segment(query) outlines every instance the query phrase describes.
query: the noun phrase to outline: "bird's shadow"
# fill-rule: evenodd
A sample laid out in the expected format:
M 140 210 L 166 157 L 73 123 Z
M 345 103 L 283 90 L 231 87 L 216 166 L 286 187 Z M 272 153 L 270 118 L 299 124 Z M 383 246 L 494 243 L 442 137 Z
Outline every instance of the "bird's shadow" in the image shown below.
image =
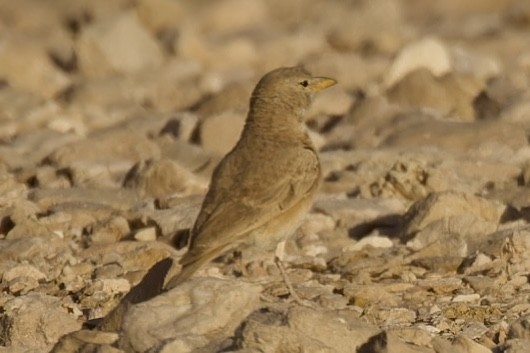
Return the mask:
M 393 238 L 402 238 L 405 223 L 403 215 L 397 214 L 384 215 L 386 216 L 379 217 L 370 221 L 358 224 L 348 230 L 348 234 L 351 239 L 359 240 L 366 236 L 375 230 L 378 230 L 379 234 Z

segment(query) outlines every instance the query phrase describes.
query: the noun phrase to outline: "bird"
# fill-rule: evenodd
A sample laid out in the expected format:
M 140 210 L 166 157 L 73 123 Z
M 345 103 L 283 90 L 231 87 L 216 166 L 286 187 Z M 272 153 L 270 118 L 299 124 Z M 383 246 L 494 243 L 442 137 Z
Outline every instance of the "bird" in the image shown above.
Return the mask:
M 190 234 L 187 253 L 180 259 L 181 271 L 167 282 L 166 288 L 173 288 L 188 280 L 200 267 L 233 249 L 250 249 L 253 254 L 266 254 L 274 250 L 289 236 L 295 232 L 312 205 L 314 196 L 321 182 L 321 168 L 318 153 L 307 131 L 305 117 L 315 93 L 334 85 L 338 82 L 329 77 L 314 77 L 301 66 L 278 68 L 267 73 L 259 80 L 251 95 L 248 113 L 240 138 L 233 148 L 219 163 L 213 171 L 209 187 Z

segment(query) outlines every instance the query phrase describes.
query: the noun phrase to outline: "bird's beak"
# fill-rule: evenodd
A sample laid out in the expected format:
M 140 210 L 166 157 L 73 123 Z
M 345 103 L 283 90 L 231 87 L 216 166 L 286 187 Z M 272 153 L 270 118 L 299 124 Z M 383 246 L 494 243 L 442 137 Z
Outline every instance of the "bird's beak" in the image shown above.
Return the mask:
M 315 93 L 332 86 L 336 84 L 338 82 L 335 80 L 330 78 L 324 77 L 313 77 L 310 82 L 310 88 L 313 93 Z

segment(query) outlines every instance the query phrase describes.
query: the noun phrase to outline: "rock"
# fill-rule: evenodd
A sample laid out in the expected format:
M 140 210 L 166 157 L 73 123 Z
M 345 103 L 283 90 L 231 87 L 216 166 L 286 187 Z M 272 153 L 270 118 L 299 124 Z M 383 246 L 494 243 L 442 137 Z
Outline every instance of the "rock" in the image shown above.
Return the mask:
M 14 87 L 34 94 L 44 98 L 51 98 L 69 86 L 71 82 L 69 77 L 57 67 L 53 64 L 48 55 L 45 47 L 33 38 L 22 35 L 12 35 L 8 36 L 3 36 L 0 54 L 0 75 L 4 78 Z
M 396 162 L 388 172 L 383 177 L 369 185 L 369 192 L 371 196 L 378 197 L 384 196 L 387 197 L 401 197 L 410 200 L 417 200 L 437 191 L 444 191 L 450 188 L 449 182 L 454 175 L 444 175 L 443 171 L 431 167 L 421 160 L 404 160 Z M 451 187 L 455 188 L 455 184 L 451 184 Z
M 332 89 L 338 92 L 340 88 L 349 93 L 351 98 L 351 93 L 358 89 L 367 85 L 379 75 L 387 65 L 387 60 L 374 57 L 367 60 L 358 53 L 350 50 L 345 52 L 335 52 L 331 54 L 328 52 L 313 55 L 304 60 L 304 66 L 308 68 L 310 72 L 320 75 L 339 78 L 340 82 L 338 88 Z M 346 106 L 346 96 L 339 101 L 341 107 Z M 322 92 L 316 97 L 317 101 L 321 95 L 326 94 L 332 90 L 327 90 Z
M 198 179 L 195 175 L 175 162 L 169 159 L 162 159 L 160 160 L 149 160 L 137 163 L 127 174 L 124 181 L 124 187 L 136 190 L 141 198 L 150 197 L 159 199 L 171 197 L 173 195 L 187 195 L 197 193 L 202 193 L 207 187 L 206 181 Z
M 362 249 L 367 246 L 369 247 L 384 248 L 389 248 L 393 246 L 393 242 L 387 237 L 374 235 L 368 236 L 363 238 L 358 242 L 350 246 L 345 248 L 344 251 L 357 251 Z
M 198 121 L 197 115 L 190 113 L 183 113 L 169 119 L 159 132 L 160 135 L 170 135 L 178 138 L 184 141 L 190 141 L 193 133 L 196 128 Z
M 398 55 L 394 60 L 389 68 L 387 73 L 384 79 L 384 83 L 386 87 L 392 86 L 408 74 L 413 71 L 420 68 L 424 68 L 431 72 L 433 75 L 438 77 L 450 72 L 452 67 L 451 54 L 449 50 L 443 42 L 436 38 L 431 37 L 427 37 L 414 42 L 412 42 L 403 47 Z
M 338 6 L 323 16 L 331 28 L 330 32 L 328 36 L 328 40 L 333 47 L 342 51 L 371 51 L 387 53 L 392 53 L 399 49 L 403 42 L 406 36 L 406 27 L 403 22 L 403 10 L 400 3 L 383 1 L 378 0 L 363 4 L 352 4 L 346 3 L 343 7 Z M 331 20 L 332 18 L 341 20 Z
M 203 12 L 201 16 L 202 20 L 200 24 L 202 30 L 208 33 L 214 33 L 220 35 L 228 35 L 243 32 L 255 26 L 265 24 L 269 20 L 267 12 L 267 6 L 265 2 L 260 0 L 250 3 L 243 0 L 222 0 L 222 1 L 211 3 L 210 6 L 206 6 L 201 9 Z M 233 16 L 234 11 L 242 11 L 246 15 L 236 19 Z
M 416 316 L 415 312 L 405 308 L 393 308 L 392 310 L 380 312 L 378 319 L 382 321 L 387 325 L 393 327 L 391 326 L 409 325 L 416 320 Z
M 141 225 L 150 225 L 154 223 L 164 238 L 173 237 L 177 232 L 191 228 L 200 210 L 204 195 L 195 195 L 185 197 L 165 198 L 160 200 L 160 205 L 162 209 L 142 208 L 137 209 L 130 213 L 129 218 L 135 221 L 140 220 Z
M 16 201 L 18 201 L 26 196 L 28 192 L 27 186 L 24 184 L 17 181 L 14 176 L 6 172 L 0 171 L 0 203 L 5 208 L 12 206 L 14 206 L 14 203 L 20 203 Z
M 516 83 L 511 80 L 507 77 L 501 77 L 494 78 L 489 81 L 483 91 L 475 98 L 474 103 L 477 119 L 485 120 L 498 119 L 500 113 L 505 107 L 509 107 L 513 101 L 518 99 L 522 94 L 521 89 L 517 87 Z
M 23 292 L 23 293 L 35 288 L 39 286 L 39 281 L 46 279 L 46 275 L 33 266 L 29 265 L 20 265 L 12 268 L 4 272 L 2 278 L 3 283 L 7 283 L 12 293 Z M 19 282 L 15 285 L 20 289 L 14 289 L 15 282 Z
M 125 74 L 131 74 L 160 65 L 163 60 L 163 54 L 157 42 L 142 26 L 135 12 L 129 11 L 110 18 L 95 22 L 83 30 L 76 43 L 76 50 L 82 72 L 89 77 L 103 77 L 114 73 Z
M 256 65 L 260 73 L 265 72 L 277 67 L 286 66 L 293 66 L 298 65 L 307 58 L 321 53 L 326 46 L 326 38 L 323 32 L 311 27 L 306 27 L 286 35 L 280 35 L 277 33 L 271 33 L 267 40 L 259 43 L 259 50 L 261 54 L 258 58 Z
M 345 312 L 338 315 L 331 311 L 317 312 L 306 308 L 294 307 L 286 313 L 277 312 L 269 310 L 255 313 L 247 319 L 241 333 L 241 348 L 252 351 L 274 352 L 278 350 L 293 351 L 301 349 L 306 352 L 351 352 L 352 347 L 358 347 L 370 337 L 377 332 L 376 328 L 360 323 Z
M 171 47 L 172 51 L 179 53 L 182 57 L 199 62 L 204 69 L 212 70 L 220 73 L 213 76 L 225 81 L 215 83 L 206 78 L 202 83 L 203 88 L 208 91 L 217 90 L 225 83 L 233 80 L 234 77 L 248 77 L 250 73 L 250 65 L 258 60 L 256 44 L 247 38 L 241 37 L 228 37 L 213 41 L 210 41 L 205 34 L 200 33 L 195 29 L 188 29 L 179 33 L 178 41 Z M 236 64 L 239 70 L 234 70 L 232 64 Z
M 23 346 L 32 349 L 49 350 L 56 341 L 63 335 L 81 328 L 81 323 L 61 305 L 61 300 L 55 297 L 39 293 L 30 293 L 24 296 L 14 298 L 3 305 L 2 324 L 0 328 L 6 346 Z
M 500 62 L 491 56 L 480 55 L 480 54 L 469 51 L 461 47 L 455 47 L 451 49 L 452 65 L 454 71 L 460 74 L 467 75 L 471 75 L 476 78 L 486 81 L 490 79 L 493 79 L 499 76 L 502 70 Z
M 85 308 L 90 308 L 89 319 L 99 318 L 109 313 L 117 303 L 117 299 L 121 297 L 129 291 L 131 287 L 129 281 L 123 278 L 112 279 L 98 278 L 83 289 L 79 305 Z
M 124 353 L 124 351 L 113 347 L 113 344 L 118 341 L 119 335 L 115 333 L 84 330 L 80 330 L 66 335 L 60 338 L 60 339 L 54 346 L 50 353 L 69 353 L 82 350 L 89 351 L 93 349 L 103 353 Z
M 123 330 L 124 334 L 119 345 L 127 350 L 144 351 L 155 347 L 177 348 L 183 352 L 206 346 L 208 342 L 217 341 L 226 335 L 232 334 L 246 316 L 257 308 L 260 290 L 258 286 L 238 281 L 231 281 L 207 278 L 199 278 L 187 282 L 146 302 L 135 305 L 129 310 L 124 319 Z M 212 312 L 216 313 L 213 317 Z M 146 327 L 150 328 L 147 332 Z
M 528 126 L 529 120 L 528 116 L 530 111 L 530 95 L 526 94 L 513 99 L 513 101 L 508 104 L 501 110 L 499 118 L 506 122 L 511 123 L 519 124 L 524 126 Z
M 51 153 L 65 145 L 71 144 L 79 140 L 79 136 L 71 133 L 61 133 L 47 129 L 40 129 L 27 133 L 21 134 L 14 138 L 8 146 L 0 146 L 0 157 L 12 169 L 22 168 L 26 169 L 40 162 Z
M 37 262 L 49 256 L 61 251 L 66 251 L 65 246 L 61 239 L 55 235 L 48 235 L 39 237 L 26 235 L 25 237 L 3 240 L 0 246 L 0 257 L 4 260 L 11 260 L 21 262 L 31 260 Z
M 515 322 L 511 325 L 508 333 L 508 337 L 511 339 L 524 339 L 529 340 L 530 338 L 530 317 L 526 316 Z
M 64 266 L 57 280 L 58 283 L 63 285 L 65 289 L 73 292 L 80 291 L 86 286 L 89 280 L 93 276 L 94 266 L 87 262 L 83 262 L 73 265 L 68 265 Z
M 139 241 L 154 241 L 157 239 L 156 228 L 154 227 L 148 227 L 150 228 L 145 228 L 138 230 L 134 233 L 134 238 Z
M 101 212 L 108 215 L 111 209 L 129 209 L 137 199 L 135 194 L 127 190 L 89 189 L 75 188 L 57 190 L 53 189 L 36 189 L 31 193 L 30 198 L 38 205 L 44 209 L 48 209 L 53 206 L 59 211 L 62 207 L 87 210 L 95 208 L 94 213 Z
M 119 186 L 127 171 L 138 161 L 160 157 L 160 149 L 151 141 L 144 137 L 131 134 L 127 131 L 120 134 L 102 134 L 60 147 L 46 158 L 49 163 L 69 174 L 72 182 L 75 186 L 86 187 L 102 184 L 108 187 L 115 188 Z
M 175 249 L 165 243 L 157 242 L 122 241 L 114 244 L 104 244 L 87 248 L 79 257 L 84 262 L 89 262 L 104 266 L 110 264 L 119 264 L 121 268 L 120 271 L 124 273 L 124 278 L 120 278 L 119 285 L 127 286 L 121 280 L 126 278 L 128 282 L 134 285 L 139 282 L 148 270 L 156 263 L 163 259 L 176 255 Z
M 153 109 L 158 112 L 172 113 L 176 110 L 186 108 L 196 103 L 200 99 L 203 92 L 197 81 L 201 67 L 197 61 L 180 58 L 169 60 L 164 66 L 155 66 L 124 76 L 114 76 L 85 81 L 73 88 L 67 99 L 76 106 L 84 108 L 81 113 L 90 114 L 93 109 L 102 107 L 113 113 L 114 119 L 108 120 L 109 111 L 104 116 L 105 120 L 101 122 L 99 127 L 105 127 L 112 123 L 116 124 L 118 115 L 116 110 L 123 109 L 126 113 L 123 119 L 130 119 L 132 115 L 138 114 L 134 110 L 139 111 L 143 116 L 143 120 L 148 120 L 153 115 L 148 113 Z M 130 113 L 131 109 L 135 114 Z
M 351 303 L 362 308 L 368 308 L 377 305 L 383 307 L 394 307 L 399 305 L 400 300 L 396 294 L 392 292 L 391 286 L 363 284 L 362 285 L 356 284 L 352 284 L 344 287 L 343 291 L 345 296 L 349 298 L 350 303 Z M 411 284 L 405 286 L 411 288 Z
M 335 221 L 340 223 L 343 227 L 352 227 L 359 224 L 374 221 L 381 219 L 404 210 L 405 206 L 400 200 L 396 199 L 377 200 L 353 199 L 346 198 L 342 199 L 336 197 L 324 199 L 317 201 L 314 208 L 318 211 L 332 217 Z
M 130 232 L 130 228 L 126 218 L 120 216 L 116 216 L 94 225 L 90 238 L 93 243 L 105 244 L 114 243 L 119 241 L 125 238 Z
M 500 349 L 505 352 L 514 353 L 522 353 L 526 352 L 530 343 L 530 340 L 526 339 L 513 339 L 509 340 L 505 343 L 500 345 Z
M 190 171 L 202 178 L 209 179 L 214 169 L 221 158 L 220 156 L 216 156 L 200 147 L 181 140 L 180 139 L 176 140 L 166 135 L 163 135 L 156 141 L 161 150 L 163 157 L 176 161 L 180 165 Z
M 188 14 L 183 4 L 170 0 L 142 0 L 137 5 L 136 9 L 139 18 L 144 25 L 149 29 L 151 33 L 157 34 L 176 29 L 185 21 L 185 16 Z
M 390 87 L 387 94 L 390 102 L 394 103 L 407 108 L 429 108 L 438 110 L 442 115 L 446 116 L 450 114 L 456 115 L 456 119 L 461 120 L 470 121 L 474 120 L 475 115 L 473 107 L 473 100 L 479 93 L 482 88 L 481 83 L 473 79 L 455 75 L 450 73 L 437 77 L 431 72 L 425 68 L 421 68 L 409 72 L 401 79 L 397 83 Z
M 327 90 L 316 96 L 312 104 L 311 108 L 307 114 L 308 118 L 321 115 L 332 116 L 340 116 L 345 114 L 348 112 L 354 101 L 353 97 L 344 91 L 335 88 L 333 89 Z M 326 74 L 332 77 L 332 74 Z
M 450 224 L 452 219 L 468 215 L 480 220 L 496 223 L 498 223 L 506 207 L 473 195 L 457 192 L 444 192 L 442 193 L 433 193 L 426 198 L 414 204 L 407 212 L 405 216 L 406 220 L 406 227 L 405 234 L 411 235 L 416 233 L 424 228 L 433 222 L 445 222 Z
M 477 244 L 482 244 L 488 237 L 488 235 L 496 231 L 499 226 L 497 222 L 484 221 L 472 215 L 466 214 L 462 214 L 457 216 L 449 215 L 446 218 L 435 221 L 427 225 L 416 234 L 413 239 L 407 242 L 407 246 L 414 250 L 419 250 L 432 243 L 439 242 L 451 241 L 451 238 L 456 238 L 465 243 L 465 246 L 458 253 L 462 256 L 475 253 L 477 249 Z
M 201 144 L 205 150 L 221 155 L 223 155 L 231 150 L 239 139 L 241 132 L 243 128 L 246 116 L 238 112 L 232 111 L 227 111 L 211 117 L 202 122 L 200 129 L 200 136 Z
M 417 347 L 416 345 L 404 343 L 397 339 L 393 335 L 389 335 L 386 331 L 384 331 L 371 337 L 368 341 L 358 348 L 358 353 L 381 353 L 385 352 L 392 353 L 423 353 L 432 352 L 432 350 L 421 347 Z
M 394 124 L 401 119 L 395 119 L 400 112 L 399 107 L 390 103 L 386 96 L 374 96 L 375 97 L 360 98 L 352 108 L 351 112 L 347 114 L 333 126 L 327 135 L 330 146 L 335 148 L 343 146 L 349 147 L 353 149 L 360 148 L 366 148 L 378 146 L 385 137 L 384 130 L 391 123 L 393 127 L 392 132 L 396 128 Z

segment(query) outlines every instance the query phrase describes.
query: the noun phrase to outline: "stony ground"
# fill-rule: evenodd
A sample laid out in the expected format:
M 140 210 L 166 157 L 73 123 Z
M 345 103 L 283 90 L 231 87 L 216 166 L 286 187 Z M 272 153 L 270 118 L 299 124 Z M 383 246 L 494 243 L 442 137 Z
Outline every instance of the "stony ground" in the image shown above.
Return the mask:
M 526 0 L 343 0 L 77 0 L 1 0 L 0 15 L 0 352 L 248 352 L 525 353 L 530 345 L 530 3 Z M 267 263 L 251 264 L 243 274 L 229 257 L 211 265 L 186 284 L 165 292 L 163 280 L 177 272 L 187 232 L 197 213 L 213 167 L 237 139 L 245 117 L 250 91 L 265 71 L 302 63 L 315 74 L 336 78 L 340 83 L 317 97 L 306 121 L 321 155 L 325 180 L 314 206 L 298 233 L 287 243 L 287 275 L 302 303 L 296 303 L 277 268 Z

